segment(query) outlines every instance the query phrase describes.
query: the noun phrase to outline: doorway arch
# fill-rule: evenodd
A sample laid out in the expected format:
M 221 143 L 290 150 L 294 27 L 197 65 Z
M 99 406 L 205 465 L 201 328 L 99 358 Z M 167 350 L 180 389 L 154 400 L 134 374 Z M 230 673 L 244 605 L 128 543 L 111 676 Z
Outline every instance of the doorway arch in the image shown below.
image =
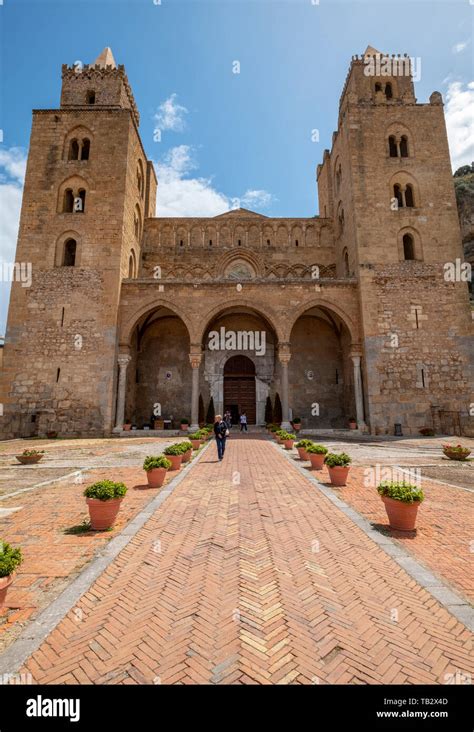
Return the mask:
M 256 424 L 256 395 L 255 364 L 250 358 L 244 355 L 236 355 L 229 358 L 224 365 L 224 412 L 228 410 L 232 414 L 232 424 L 238 424 L 240 414 L 246 412 L 248 424 Z

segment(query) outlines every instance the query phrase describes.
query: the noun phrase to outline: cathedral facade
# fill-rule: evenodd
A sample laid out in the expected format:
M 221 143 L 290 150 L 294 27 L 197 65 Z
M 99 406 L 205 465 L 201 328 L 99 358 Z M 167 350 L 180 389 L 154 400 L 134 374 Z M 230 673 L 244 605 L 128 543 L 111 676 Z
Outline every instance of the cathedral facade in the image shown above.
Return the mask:
M 211 218 L 164 218 L 154 215 L 158 180 L 140 139 L 138 110 L 123 66 L 117 66 L 109 48 L 90 67 L 63 67 L 60 108 L 34 110 L 16 259 L 33 265 L 31 287 L 13 282 L 1 377 L 1 437 L 58 434 L 87 436 L 120 433 L 124 424 L 177 427 L 185 417 L 194 429 L 212 403 L 216 412 L 246 413 L 250 424 L 264 424 L 267 405 L 280 404 L 283 425 L 299 416 L 304 430 L 340 430 L 354 417 L 360 430 L 376 434 L 393 434 L 396 424 L 408 435 L 423 428 L 472 434 L 472 323 L 467 280 L 461 276 L 463 258 L 441 94 L 434 92 L 426 104 L 415 100 L 413 80 L 404 63 L 395 64 L 391 74 L 372 61 L 380 55 L 371 47 L 361 56 L 353 56 L 341 96 L 337 129 L 317 171 L 320 216 L 308 218 L 272 218 L 240 208 Z

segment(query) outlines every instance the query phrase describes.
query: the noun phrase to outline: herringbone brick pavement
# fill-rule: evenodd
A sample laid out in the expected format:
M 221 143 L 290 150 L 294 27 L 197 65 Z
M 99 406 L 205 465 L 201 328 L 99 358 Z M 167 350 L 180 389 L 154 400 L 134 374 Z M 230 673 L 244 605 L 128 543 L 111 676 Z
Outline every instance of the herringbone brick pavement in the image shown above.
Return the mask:
M 24 668 L 38 683 L 217 683 L 277 684 L 352 683 L 446 683 L 447 674 L 472 673 L 471 634 L 291 465 L 269 442 L 250 438 L 229 441 L 224 462 L 218 463 L 213 444 L 199 463 L 28 660 Z

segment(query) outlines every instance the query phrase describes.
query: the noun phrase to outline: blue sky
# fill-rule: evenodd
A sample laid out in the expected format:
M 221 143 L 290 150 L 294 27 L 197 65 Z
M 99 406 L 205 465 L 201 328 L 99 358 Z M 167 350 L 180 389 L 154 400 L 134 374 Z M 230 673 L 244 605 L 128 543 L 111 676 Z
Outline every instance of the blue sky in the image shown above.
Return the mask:
M 2 38 L 0 127 L 4 131 L 0 150 L 0 255 L 5 261 L 13 261 L 25 157 L 28 146 L 32 108 L 54 108 L 59 106 L 61 63 L 92 63 L 105 46 L 111 46 L 117 63 L 124 63 L 141 115 L 140 133 L 148 156 L 156 162 L 160 186 L 157 210 L 166 215 L 214 215 L 239 204 L 272 216 L 311 216 L 317 213 L 315 170 L 336 126 L 339 98 L 352 54 L 363 52 L 369 44 L 384 52 L 406 53 L 421 60 L 421 80 L 415 84 L 418 101 L 427 101 L 432 90 L 440 90 L 445 98 L 453 167 L 474 160 L 472 121 L 474 88 L 472 70 L 474 4 L 466 0 L 407 2 L 351 0 L 290 0 L 282 3 L 271 0 L 161 0 L 161 5 L 149 0 L 62 0 L 57 2 L 4 0 L 0 12 Z M 8 283 L 0 283 L 0 335 L 4 330 Z M 154 129 L 161 129 L 161 142 L 154 141 Z M 319 142 L 312 141 L 312 130 L 318 130 Z M 235 60 L 240 63 L 240 74 L 233 73 Z

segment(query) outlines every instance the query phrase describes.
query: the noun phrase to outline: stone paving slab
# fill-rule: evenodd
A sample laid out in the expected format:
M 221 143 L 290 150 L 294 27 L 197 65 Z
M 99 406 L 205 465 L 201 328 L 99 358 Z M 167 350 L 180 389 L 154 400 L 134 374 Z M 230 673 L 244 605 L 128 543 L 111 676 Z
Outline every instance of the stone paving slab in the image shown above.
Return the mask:
M 337 506 L 337 497 L 328 498 L 267 441 L 248 438 L 229 441 L 224 462 L 218 463 L 213 445 L 163 504 L 153 514 L 33 654 L 22 669 L 40 683 L 261 683 L 265 684 L 364 683 L 446 683 L 452 673 L 473 674 L 471 633 Z

